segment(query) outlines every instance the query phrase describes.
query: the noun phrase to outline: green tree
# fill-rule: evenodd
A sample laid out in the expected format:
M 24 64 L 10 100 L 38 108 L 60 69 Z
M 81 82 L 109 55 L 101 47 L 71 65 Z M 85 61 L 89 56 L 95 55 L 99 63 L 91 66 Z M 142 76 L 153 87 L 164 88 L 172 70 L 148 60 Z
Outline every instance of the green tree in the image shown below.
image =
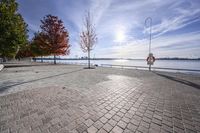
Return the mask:
M 38 32 L 39 33 L 35 33 L 35 35 L 32 40 L 30 44 L 30 49 L 32 53 L 32 54 L 34 57 L 39 56 L 46 56 L 51 55 L 51 52 L 48 50 L 49 48 L 48 42 L 47 44 L 46 41 L 44 38 L 42 33 Z
M 17 53 L 15 57 L 15 59 L 16 59 L 20 60 L 21 58 L 32 57 L 34 56 L 31 50 L 31 46 L 29 43 L 25 45 L 26 46 L 21 47 L 19 51 Z
M 18 8 L 18 4 L 14 1 L 16 0 L 1 0 L 0 3 L 0 58 L 1 56 L 4 60 L 4 62 L 6 58 L 11 58 L 15 57 L 15 56 L 20 49 L 21 48 L 23 48 L 27 43 L 28 34 L 27 36 L 28 29 L 27 31 L 27 25 L 24 21 L 21 15 L 17 12 Z

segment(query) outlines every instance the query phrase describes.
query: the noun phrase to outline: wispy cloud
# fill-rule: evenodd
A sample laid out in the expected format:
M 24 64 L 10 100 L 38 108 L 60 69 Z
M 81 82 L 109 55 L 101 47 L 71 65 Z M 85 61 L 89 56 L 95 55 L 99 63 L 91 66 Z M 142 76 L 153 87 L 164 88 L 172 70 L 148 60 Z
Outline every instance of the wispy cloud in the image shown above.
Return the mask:
M 64 21 L 66 27 L 70 33 L 70 44 L 72 45 L 71 52 L 71 56 L 84 56 L 85 54 L 81 52 L 78 42 L 79 34 L 82 28 L 82 21 L 86 11 L 88 10 L 92 13 L 98 37 L 98 42 L 93 53 L 98 57 L 117 57 L 130 58 L 128 57 L 137 58 L 146 58 L 148 51 L 148 28 L 146 28 L 144 22 L 147 17 L 152 17 L 153 21 L 152 30 L 153 35 L 152 46 L 152 50 L 157 57 L 172 56 L 188 57 L 193 56 L 200 57 L 200 53 L 196 51 L 200 49 L 199 43 L 200 33 L 199 34 L 200 29 L 198 25 L 200 24 L 200 20 L 199 16 L 200 12 L 200 3 L 196 0 L 119 0 L 58 0 L 60 1 L 49 0 L 48 2 L 40 0 L 39 3 L 33 0 L 27 1 L 23 1 L 17 0 L 20 4 L 20 11 L 29 25 L 29 27 L 33 32 L 39 30 L 40 19 L 47 14 L 51 14 L 56 15 Z M 28 10 L 33 7 L 36 10 Z
M 153 39 L 152 44 L 152 51 L 156 57 L 198 57 L 199 55 L 200 46 L 198 42 L 200 42 L 200 32 L 193 32 L 191 33 L 187 33 L 176 35 L 164 36 L 157 38 Z M 107 48 L 102 48 L 94 51 L 98 53 L 97 55 L 105 51 L 109 51 L 109 53 L 112 57 L 127 58 L 127 57 L 132 58 L 145 58 L 148 54 L 149 43 L 147 39 L 136 39 L 129 42 L 124 43 L 120 45 L 115 45 L 111 47 Z M 102 56 L 106 57 L 106 53 Z
M 174 16 L 169 18 L 163 18 L 161 23 L 153 26 L 152 29 L 152 33 L 155 34 L 155 37 L 162 35 L 168 32 L 177 30 L 189 25 L 198 21 L 200 21 L 200 15 L 199 17 L 200 11 L 200 9 L 189 10 L 179 9 L 181 8 L 177 9 L 176 9 L 179 14 L 178 16 Z

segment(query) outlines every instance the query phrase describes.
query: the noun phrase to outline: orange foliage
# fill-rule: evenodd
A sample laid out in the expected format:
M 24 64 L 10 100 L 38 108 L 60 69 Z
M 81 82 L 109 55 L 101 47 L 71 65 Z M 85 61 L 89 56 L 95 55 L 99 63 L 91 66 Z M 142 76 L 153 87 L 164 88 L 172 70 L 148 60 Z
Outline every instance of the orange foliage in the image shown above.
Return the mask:
M 35 41 L 36 44 L 40 46 L 39 47 L 45 51 L 45 53 L 49 53 L 51 55 L 68 55 L 70 51 L 69 39 L 69 35 L 63 24 L 64 23 L 60 20 L 59 20 L 57 16 L 48 15 L 44 17 L 42 21 L 41 19 L 42 25 L 40 26 L 42 30 L 39 34 Z

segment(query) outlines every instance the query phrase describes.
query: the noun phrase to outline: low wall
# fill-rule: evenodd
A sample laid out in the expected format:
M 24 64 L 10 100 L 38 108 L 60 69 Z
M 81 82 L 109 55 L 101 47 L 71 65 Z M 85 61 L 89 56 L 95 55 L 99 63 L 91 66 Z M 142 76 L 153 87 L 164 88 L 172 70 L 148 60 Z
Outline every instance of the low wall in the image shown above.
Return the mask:
M 0 72 L 4 67 L 4 65 L 0 64 Z

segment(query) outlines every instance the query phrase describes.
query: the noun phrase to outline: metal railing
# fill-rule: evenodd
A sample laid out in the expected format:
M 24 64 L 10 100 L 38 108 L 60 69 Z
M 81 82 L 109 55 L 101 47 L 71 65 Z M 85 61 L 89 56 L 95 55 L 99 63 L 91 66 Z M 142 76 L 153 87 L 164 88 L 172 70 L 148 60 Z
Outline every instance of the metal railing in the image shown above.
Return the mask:
M 3 59 L 1 57 L 0 59 L 0 64 L 4 63 L 3 62 Z
M 120 65 L 106 64 L 101 64 L 102 67 L 113 67 L 124 68 L 128 68 L 143 69 L 149 69 L 149 67 L 141 66 L 136 66 L 124 65 Z M 185 71 L 196 72 L 200 72 L 200 70 L 194 69 L 183 69 L 175 68 L 161 67 L 152 67 L 153 70 L 165 70 L 180 71 Z

